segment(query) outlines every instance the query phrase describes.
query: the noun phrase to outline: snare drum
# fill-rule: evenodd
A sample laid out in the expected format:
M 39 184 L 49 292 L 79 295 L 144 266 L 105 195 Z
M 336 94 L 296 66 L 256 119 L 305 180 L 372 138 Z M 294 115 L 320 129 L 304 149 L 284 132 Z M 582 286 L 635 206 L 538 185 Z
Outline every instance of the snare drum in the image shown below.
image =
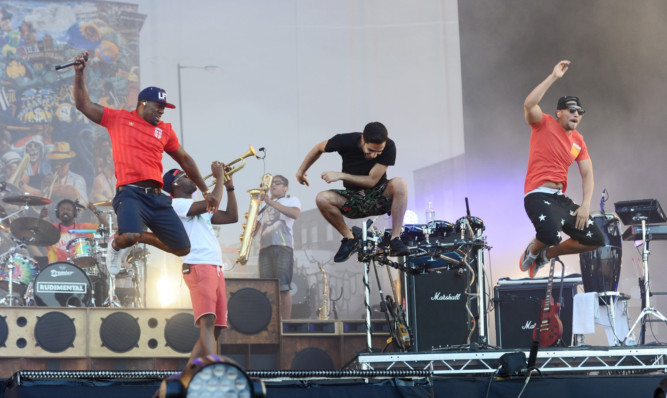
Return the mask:
M 39 264 L 33 259 L 18 253 L 16 253 L 6 259 L 4 263 L 0 264 L 0 288 L 9 291 L 9 264 L 13 265 L 12 275 L 13 287 L 12 285 L 13 292 L 23 296 L 29 284 L 35 276 Z
M 602 231 L 604 238 L 604 246 L 592 251 L 586 252 L 580 254 L 580 263 L 583 283 L 585 292 L 608 292 L 617 291 L 621 271 L 622 253 L 622 237 L 620 229 L 620 221 L 617 215 L 613 213 L 609 213 L 593 212 L 591 217 L 595 223 Z
M 92 285 L 86 273 L 74 264 L 65 262 L 56 262 L 50 264 L 40 271 L 35 278 L 33 285 L 35 303 L 40 306 L 80 307 L 89 306 L 92 294 Z
M 69 259 L 78 266 L 86 268 L 95 265 L 96 261 L 93 249 L 93 243 L 91 239 L 86 237 L 77 237 L 77 238 L 70 240 L 66 247 L 69 254 Z

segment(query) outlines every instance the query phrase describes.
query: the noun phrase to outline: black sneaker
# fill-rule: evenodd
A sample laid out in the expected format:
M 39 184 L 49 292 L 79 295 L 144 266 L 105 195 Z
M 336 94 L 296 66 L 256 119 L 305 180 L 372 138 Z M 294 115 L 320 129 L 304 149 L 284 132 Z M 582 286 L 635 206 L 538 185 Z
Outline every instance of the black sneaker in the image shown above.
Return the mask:
M 393 256 L 406 256 L 410 254 L 410 250 L 398 237 L 390 240 L 390 255 Z
M 334 257 L 334 262 L 338 262 L 337 263 L 346 261 L 347 259 L 359 249 L 359 243 L 356 239 L 352 238 L 342 238 L 341 245 L 338 251 Z

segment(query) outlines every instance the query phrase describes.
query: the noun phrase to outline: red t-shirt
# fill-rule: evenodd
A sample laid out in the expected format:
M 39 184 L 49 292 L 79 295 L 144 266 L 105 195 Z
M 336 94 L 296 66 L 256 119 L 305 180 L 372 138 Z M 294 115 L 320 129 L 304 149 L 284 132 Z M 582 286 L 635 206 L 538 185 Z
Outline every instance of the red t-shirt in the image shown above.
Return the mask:
M 532 131 L 530 141 L 528 166 L 524 189 L 525 194 L 539 187 L 547 181 L 563 183 L 563 193 L 567 188 L 567 179 L 569 166 L 575 161 L 590 159 L 583 137 L 578 131 L 572 130 L 569 135 L 552 115 L 543 114 L 541 121 L 531 125 Z
M 163 172 L 162 161 L 162 153 L 176 151 L 180 145 L 177 137 L 170 123 L 159 122 L 157 126 L 152 125 L 140 117 L 135 111 L 117 110 L 105 107 L 100 125 L 107 128 L 111 139 L 115 172 L 117 180 L 116 187 L 144 180 L 154 180 L 160 182 L 160 188 L 163 184 L 162 177 Z

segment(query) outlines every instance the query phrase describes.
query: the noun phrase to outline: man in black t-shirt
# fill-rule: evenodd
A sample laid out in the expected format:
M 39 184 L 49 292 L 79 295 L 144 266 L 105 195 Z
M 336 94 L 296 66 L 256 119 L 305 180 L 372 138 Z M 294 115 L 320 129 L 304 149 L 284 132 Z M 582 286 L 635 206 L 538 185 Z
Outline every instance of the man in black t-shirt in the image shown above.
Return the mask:
M 306 156 L 296 175 L 297 181 L 302 184 L 309 185 L 306 172 L 313 163 L 325 152 L 338 152 L 342 159 L 342 172 L 326 171 L 322 173 L 321 178 L 328 183 L 343 181 L 344 190 L 329 190 L 318 193 L 316 203 L 323 216 L 343 237 L 341 245 L 334 258 L 334 262 L 343 262 L 359 249 L 359 244 L 349 227 L 345 224 L 343 216 L 350 218 L 361 218 L 375 215 L 392 214 L 392 234 L 390 242 L 391 255 L 402 256 L 409 254 L 409 250 L 400 239 L 401 228 L 407 205 L 407 186 L 404 178 L 398 177 L 387 180 L 386 169 L 395 163 L 396 147 L 393 140 L 389 139 L 386 127 L 380 122 L 370 122 L 365 127 L 363 133 L 338 134 L 331 138 L 316 145 Z

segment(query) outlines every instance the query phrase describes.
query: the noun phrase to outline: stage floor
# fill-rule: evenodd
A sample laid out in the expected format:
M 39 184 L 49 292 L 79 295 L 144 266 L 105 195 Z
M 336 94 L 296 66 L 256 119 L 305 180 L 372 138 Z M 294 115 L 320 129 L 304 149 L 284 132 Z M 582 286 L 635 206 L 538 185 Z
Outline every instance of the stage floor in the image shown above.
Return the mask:
M 267 397 L 289 398 L 336 397 L 394 398 L 417 397 L 516 398 L 525 387 L 522 397 L 558 398 L 625 397 L 651 397 L 664 375 L 649 375 L 543 376 L 532 376 L 527 386 L 524 377 L 505 379 L 492 379 L 488 377 L 472 377 L 436 376 L 424 378 L 306 378 L 302 379 L 266 380 Z M 85 379 L 23 379 L 18 385 L 13 378 L 4 383 L 0 396 L 10 398 L 18 397 L 25 398 L 61 397 L 66 398 L 90 397 L 103 398 L 145 398 L 154 396 L 161 383 L 161 379 L 137 379 L 115 378 L 112 373 L 105 378 Z
M 652 396 L 655 389 L 665 376 L 667 347 L 657 346 L 637 346 L 633 347 L 583 347 L 542 350 L 538 352 L 535 371 L 527 382 L 525 370 L 515 376 L 497 377 L 498 361 L 504 354 L 517 353 L 530 354 L 526 351 L 514 350 L 490 350 L 441 352 L 360 354 L 348 370 L 320 370 L 286 371 L 277 370 L 247 371 L 249 377 L 263 380 L 267 388 L 267 397 L 379 397 L 517 397 L 525 387 L 522 397 L 599 397 Z M 22 371 L 17 372 L 2 385 L 0 397 L 116 397 L 133 398 L 154 396 L 162 380 L 177 371 Z

